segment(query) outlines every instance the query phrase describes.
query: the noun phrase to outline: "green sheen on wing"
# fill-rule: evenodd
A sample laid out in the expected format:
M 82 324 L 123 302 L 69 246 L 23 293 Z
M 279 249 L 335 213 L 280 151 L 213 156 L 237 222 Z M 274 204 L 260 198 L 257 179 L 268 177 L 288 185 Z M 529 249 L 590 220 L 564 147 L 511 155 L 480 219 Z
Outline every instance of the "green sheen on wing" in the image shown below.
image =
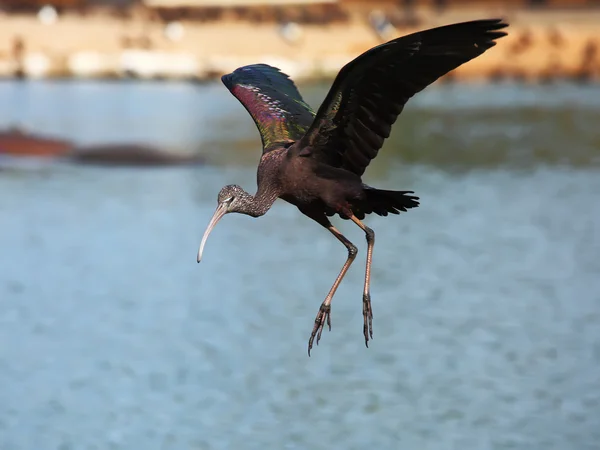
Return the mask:
M 313 121 L 315 113 L 304 100 L 291 79 L 277 68 L 264 64 L 256 64 L 238 68 L 233 72 L 222 77 L 222 81 L 229 90 L 242 104 L 251 115 L 261 135 L 264 153 L 279 146 L 296 141 L 302 137 Z

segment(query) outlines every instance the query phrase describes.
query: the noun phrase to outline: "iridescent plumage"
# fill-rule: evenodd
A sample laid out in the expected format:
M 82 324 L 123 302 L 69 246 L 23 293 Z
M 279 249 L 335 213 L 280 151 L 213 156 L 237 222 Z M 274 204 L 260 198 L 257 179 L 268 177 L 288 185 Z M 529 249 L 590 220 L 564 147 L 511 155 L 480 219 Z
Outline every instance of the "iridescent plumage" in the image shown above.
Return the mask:
M 315 113 L 305 102 L 292 80 L 278 69 L 265 64 L 256 64 L 239 68 L 232 73 L 223 76 L 222 81 L 235 97 L 243 104 L 254 120 L 260 132 L 265 152 L 282 145 L 293 142 L 301 138 L 313 122 Z

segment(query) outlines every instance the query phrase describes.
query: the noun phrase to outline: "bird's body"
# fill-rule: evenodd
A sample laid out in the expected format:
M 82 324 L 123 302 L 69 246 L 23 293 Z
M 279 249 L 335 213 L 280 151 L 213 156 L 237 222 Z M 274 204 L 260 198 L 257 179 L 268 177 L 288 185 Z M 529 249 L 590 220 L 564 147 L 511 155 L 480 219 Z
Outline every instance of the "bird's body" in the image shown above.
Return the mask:
M 262 196 L 263 192 L 277 193 L 276 198 L 280 198 L 298 207 L 304 213 L 311 212 L 311 218 L 318 214 L 322 216 L 331 216 L 337 214 L 344 219 L 349 219 L 353 214 L 360 218 L 371 212 L 374 206 L 379 206 L 380 215 L 386 215 L 391 212 L 396 204 L 391 198 L 384 201 L 377 193 L 390 191 L 381 191 L 364 184 L 360 176 L 347 170 L 330 166 L 307 157 L 297 156 L 302 149 L 297 143 L 287 148 L 281 147 L 263 155 L 258 168 L 258 196 Z M 412 197 L 406 196 L 406 207 L 417 206 L 416 199 L 411 201 Z M 379 200 L 378 204 L 375 199 Z
M 300 207 L 305 206 L 317 206 L 324 212 L 362 194 L 361 179 L 353 173 L 324 165 L 311 159 L 298 156 L 299 150 L 297 144 L 290 147 L 278 149 L 263 156 L 259 165 L 259 174 L 262 172 L 268 175 L 270 184 L 274 180 L 279 191 L 279 197 L 290 203 Z
M 232 211 L 256 217 L 265 214 L 278 197 L 296 206 L 301 212 L 329 230 L 348 249 L 348 258 L 319 311 L 309 341 L 309 355 L 315 336 L 318 344 L 325 321 L 330 326 L 330 306 L 333 295 L 357 253 L 357 248 L 331 224 L 329 217 L 335 215 L 351 220 L 364 230 L 368 244 L 363 306 L 365 344 L 372 335 L 372 313 L 370 297 L 370 272 L 375 233 L 360 221 L 368 214 L 375 213 L 384 217 L 419 206 L 418 198 L 411 195 L 413 191 L 392 191 L 373 188 L 362 182 L 362 175 L 389 135 L 392 126 L 410 98 L 443 75 L 495 45 L 495 40 L 506 34 L 498 30 L 508 26 L 499 20 L 481 20 L 450 25 L 408 35 L 373 48 L 349 63 L 340 71 L 322 105 L 316 113 L 304 102 L 293 82 L 276 68 L 263 64 L 242 67 L 222 77 L 223 83 L 244 106 L 253 118 L 261 134 L 263 149 L 257 172 L 258 190 L 254 196 L 235 185 L 225 186 L 218 195 L 218 207 L 205 233 L 198 254 L 199 262 L 209 233 L 222 216 Z

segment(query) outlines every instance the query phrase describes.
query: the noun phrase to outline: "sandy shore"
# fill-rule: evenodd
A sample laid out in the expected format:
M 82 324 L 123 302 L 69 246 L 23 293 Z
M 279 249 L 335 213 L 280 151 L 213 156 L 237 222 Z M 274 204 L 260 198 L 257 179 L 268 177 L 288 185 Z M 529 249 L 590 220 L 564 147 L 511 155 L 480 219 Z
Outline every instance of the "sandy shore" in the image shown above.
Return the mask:
M 0 16 L 0 77 L 12 77 L 20 72 L 27 77 L 107 77 L 134 76 L 145 78 L 205 79 L 217 76 L 249 63 L 264 62 L 277 66 L 297 79 L 334 76 L 342 65 L 363 51 L 382 42 L 382 38 L 375 33 L 364 17 L 353 17 L 349 23 L 326 26 L 301 26 L 298 42 L 292 43 L 283 38 L 280 28 L 275 25 L 255 25 L 241 22 L 181 23 L 184 32 L 178 41 L 166 37 L 164 25 L 139 18 L 120 19 L 103 14 L 85 16 L 63 15 L 54 24 L 43 24 L 34 16 Z M 420 29 L 452 22 L 477 18 L 503 16 L 510 22 L 509 34 L 496 48 L 454 72 L 453 77 L 461 79 L 492 78 L 514 78 L 532 80 L 553 78 L 600 79 L 600 11 L 546 12 L 483 10 L 457 10 L 441 15 L 430 15 L 416 28 L 398 28 L 385 35 L 388 39 Z

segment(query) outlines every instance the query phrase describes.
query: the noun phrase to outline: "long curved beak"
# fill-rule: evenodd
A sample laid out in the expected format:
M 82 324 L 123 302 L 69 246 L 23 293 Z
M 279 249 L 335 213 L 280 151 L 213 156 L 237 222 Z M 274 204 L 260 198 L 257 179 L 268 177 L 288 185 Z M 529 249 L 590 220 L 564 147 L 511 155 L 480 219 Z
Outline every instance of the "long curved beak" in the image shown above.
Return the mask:
M 227 212 L 227 208 L 225 204 L 221 202 L 218 206 L 214 214 L 207 227 L 203 237 L 198 251 L 197 258 L 197 262 L 200 263 L 205 245 L 209 235 L 215 226 L 218 222 Z

